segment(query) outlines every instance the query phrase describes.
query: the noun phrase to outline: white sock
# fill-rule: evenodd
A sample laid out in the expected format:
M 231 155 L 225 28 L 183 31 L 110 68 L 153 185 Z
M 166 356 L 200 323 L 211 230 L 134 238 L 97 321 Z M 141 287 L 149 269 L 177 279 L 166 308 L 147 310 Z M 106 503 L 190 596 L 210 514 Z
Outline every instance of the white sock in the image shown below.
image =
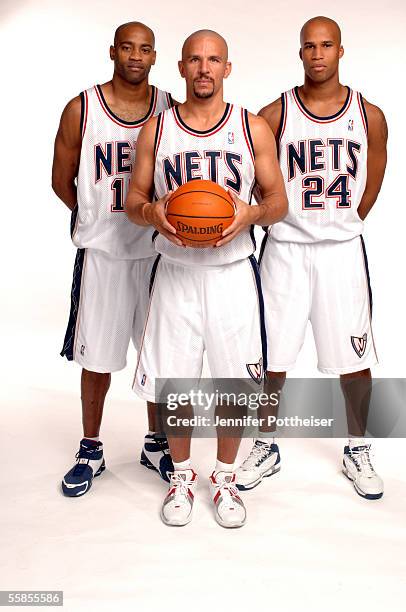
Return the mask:
M 84 436 L 84 439 L 92 441 L 99 442 L 100 440 L 99 436 L 95 437 L 92 437 Z
M 155 435 L 156 432 L 154 431 L 148 430 L 148 434 L 147 435 L 151 436 Z
M 215 469 L 215 473 L 220 472 L 229 472 L 229 473 L 233 472 L 234 463 L 230 463 L 232 464 L 222 462 L 217 459 L 216 462 Z
M 191 458 L 189 457 L 188 459 L 181 462 L 175 462 L 173 461 L 174 470 L 177 471 L 181 471 L 189 469 L 191 469 Z
M 366 442 L 364 438 L 354 437 L 350 436 L 348 442 L 349 447 L 352 448 L 366 445 Z

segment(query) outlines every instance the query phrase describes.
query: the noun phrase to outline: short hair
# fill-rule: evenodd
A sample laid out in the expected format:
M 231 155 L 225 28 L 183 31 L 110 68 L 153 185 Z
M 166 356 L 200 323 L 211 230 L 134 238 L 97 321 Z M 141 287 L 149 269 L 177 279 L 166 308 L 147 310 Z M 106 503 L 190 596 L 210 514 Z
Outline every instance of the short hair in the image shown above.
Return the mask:
M 339 44 L 341 45 L 341 30 L 337 22 L 330 18 L 322 16 L 317 16 L 308 20 L 302 27 L 300 31 L 300 43 L 302 43 L 304 32 L 307 26 L 319 21 L 319 22 L 323 22 L 328 24 L 332 26 L 337 31 Z
M 144 28 L 151 36 L 153 41 L 153 47 L 155 47 L 155 36 L 153 30 L 146 25 L 140 22 L 136 21 L 131 21 L 133 22 L 129 22 L 119 25 L 115 31 L 114 36 L 114 47 L 117 45 L 117 41 L 119 33 L 124 29 L 129 26 L 132 26 Z
M 182 49 L 182 56 L 183 58 L 184 51 L 187 45 L 194 37 L 202 35 L 213 35 L 222 41 L 225 47 L 226 51 L 226 59 L 228 59 L 228 46 L 226 41 L 223 36 L 221 36 L 218 32 L 208 29 L 202 29 L 194 32 L 186 38 L 186 39 L 183 44 Z

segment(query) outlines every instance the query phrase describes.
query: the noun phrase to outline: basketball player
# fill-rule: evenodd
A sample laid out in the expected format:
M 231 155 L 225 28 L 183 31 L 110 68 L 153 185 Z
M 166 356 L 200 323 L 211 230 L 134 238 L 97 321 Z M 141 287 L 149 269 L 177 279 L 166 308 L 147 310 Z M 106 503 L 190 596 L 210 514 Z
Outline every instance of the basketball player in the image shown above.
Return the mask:
M 76 463 L 63 479 L 62 490 L 66 496 L 75 497 L 85 494 L 90 488 L 93 478 L 104 471 L 103 445 L 99 438 L 104 403 L 113 372 L 124 369 L 130 337 L 138 349 L 148 301 L 148 286 L 154 252 L 151 243 L 152 231 L 148 228 L 138 228 L 129 222 L 124 212 L 124 203 L 135 155 L 136 142 L 141 128 L 149 118 L 172 105 L 171 96 L 148 83 L 148 75 L 156 58 L 154 34 L 150 28 L 136 21 L 118 26 L 109 55 L 115 66 L 112 81 L 91 88 L 70 101 L 63 112 L 55 144 L 52 185 L 55 192 L 72 212 L 72 239 L 78 249 L 74 268 L 70 317 L 61 355 L 82 365 L 81 392 L 84 436 L 81 441 Z M 166 481 L 172 465 L 166 440 L 155 436 L 154 405 L 148 404 L 149 427 L 141 457 L 141 464 L 158 471 Z
M 231 72 L 227 44 L 218 33 L 203 29 L 188 37 L 183 46 L 179 70 L 186 82 L 187 98 L 185 103 L 164 112 L 149 121 L 140 134 L 136 162 L 126 203 L 127 215 L 138 225 L 156 228 L 155 248 L 159 254 L 155 262 L 149 311 L 133 388 L 144 399 L 154 402 L 155 378 L 200 378 L 204 348 L 214 378 L 245 378 L 248 364 L 255 364 L 259 383 L 262 379 L 264 338 L 261 334 L 261 296 L 256 261 L 253 255 L 255 247 L 250 230 L 253 224 L 274 224 L 286 214 L 287 200 L 277 159 L 273 134 L 263 119 L 223 100 L 223 81 Z M 200 178 L 212 180 L 230 191 L 237 209 L 236 217 L 214 248 L 185 248 L 166 218 L 164 211 L 168 193 L 187 181 Z M 246 511 L 236 489 L 233 467 L 240 439 L 218 434 L 217 464 L 210 478 L 216 521 L 224 527 L 241 527 L 246 521 Z M 162 521 L 168 525 L 186 525 L 192 518 L 193 493 L 198 479 L 190 460 L 190 437 L 167 436 L 175 468 L 161 512 Z M 249 206 L 255 179 L 262 188 L 263 199 L 260 206 Z M 154 188 L 158 201 L 151 203 Z
M 263 246 L 261 261 L 261 278 L 264 292 L 267 332 L 271 340 L 268 346 L 268 385 L 271 393 L 282 389 L 287 370 L 293 367 L 304 340 L 307 322 L 311 321 L 318 357 L 318 367 L 321 372 L 340 376 L 345 399 L 350 439 L 344 450 L 342 471 L 352 481 L 357 493 L 367 499 L 377 499 L 383 495 L 383 481 L 373 469 L 370 458 L 370 445 L 364 440 L 371 389 L 371 368 L 377 361 L 371 325 L 372 304 L 365 247 L 362 236 L 363 222 L 376 200 L 382 184 L 386 163 L 387 126 L 382 110 L 363 99 L 361 94 L 342 85 L 339 80 L 339 62 L 344 52 L 339 25 L 326 17 L 315 17 L 304 24 L 300 36 L 300 55 L 305 71 L 304 85 L 292 89 L 259 112 L 269 124 L 277 139 L 280 164 L 289 200 L 289 212 L 285 219 L 270 230 Z M 279 447 L 273 442 L 272 433 L 263 431 L 250 455 L 237 472 L 239 489 L 251 489 L 280 468 Z

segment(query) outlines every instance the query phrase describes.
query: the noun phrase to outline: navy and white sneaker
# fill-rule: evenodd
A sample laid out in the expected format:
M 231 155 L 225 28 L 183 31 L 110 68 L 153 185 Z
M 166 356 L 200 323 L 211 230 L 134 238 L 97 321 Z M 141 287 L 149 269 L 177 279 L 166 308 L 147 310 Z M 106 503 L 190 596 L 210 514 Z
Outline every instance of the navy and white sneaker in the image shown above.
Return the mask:
M 359 446 L 351 447 L 348 445 L 344 447 L 344 452 L 342 470 L 346 477 L 352 482 L 356 492 L 362 497 L 370 500 L 379 499 L 383 496 L 384 488 L 383 481 L 380 476 L 376 473 L 371 463 L 370 452 L 371 444 L 364 444 Z
M 278 444 L 274 443 L 270 444 L 257 439 L 254 444 L 252 450 L 247 458 L 235 472 L 236 478 L 236 485 L 239 490 L 249 490 L 260 484 L 263 478 L 268 477 L 280 471 L 281 465 L 281 461 Z
M 71 469 L 64 477 L 62 483 L 62 490 L 64 495 L 70 497 L 76 497 L 81 496 L 88 492 L 92 484 L 93 478 L 99 476 L 105 469 L 105 462 L 103 456 L 103 443 L 92 441 L 85 438 L 81 440 L 79 450 L 76 456 L 77 460 L 75 465 Z
M 174 470 L 169 448 L 168 442 L 166 437 L 162 437 L 162 435 L 156 434 L 151 435 L 147 434 L 144 440 L 144 445 L 141 454 L 140 463 L 146 467 L 159 473 L 163 480 L 169 483 L 170 481 L 170 475 Z

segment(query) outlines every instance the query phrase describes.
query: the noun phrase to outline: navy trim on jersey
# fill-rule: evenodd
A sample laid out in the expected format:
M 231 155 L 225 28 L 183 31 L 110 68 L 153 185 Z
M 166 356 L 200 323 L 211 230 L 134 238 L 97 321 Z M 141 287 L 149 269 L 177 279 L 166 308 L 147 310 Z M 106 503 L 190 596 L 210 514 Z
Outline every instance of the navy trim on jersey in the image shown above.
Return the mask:
M 161 258 L 161 254 L 158 254 L 156 258 L 152 267 L 150 278 L 149 289 L 149 296 L 151 296 L 152 291 L 155 279 L 158 264 Z
M 177 105 L 173 106 L 173 110 L 179 123 L 187 130 L 198 135 L 205 135 L 209 134 L 219 128 L 226 118 L 230 110 L 230 103 L 226 103 L 225 111 L 224 111 L 223 115 L 216 125 L 207 130 L 202 131 L 193 129 L 183 121 L 180 115 L 179 110 Z
M 268 239 L 269 235 L 268 234 L 268 226 L 264 226 L 262 229 L 264 230 L 265 234 L 262 239 L 258 261 L 259 268 L 261 266 L 262 258 L 263 258 Z
M 152 242 L 153 244 L 155 240 L 159 234 L 158 230 L 155 230 L 152 235 Z
M 251 149 L 252 149 L 253 158 L 255 159 L 255 151 L 252 137 L 249 124 L 248 116 L 248 112 L 245 108 L 243 112 L 244 114 L 244 119 L 247 135 Z
M 85 117 L 86 105 L 85 95 L 84 92 L 80 92 L 81 109 L 80 124 L 80 132 L 82 136 L 83 134 L 83 129 Z
M 162 112 L 158 115 L 157 119 L 157 123 L 155 135 L 154 144 L 154 155 L 156 158 L 157 152 L 157 147 L 159 140 L 159 134 L 162 122 Z
M 69 361 L 73 361 L 74 342 L 75 338 L 76 326 L 78 316 L 80 300 L 81 285 L 86 249 L 78 249 L 74 265 L 72 286 L 71 291 L 71 305 L 69 319 L 62 349 L 60 355 L 66 357 Z
M 364 104 L 364 101 L 362 96 L 360 92 L 359 94 L 359 98 L 361 106 L 361 110 L 365 122 L 366 132 L 368 135 L 368 120 Z
M 369 297 L 370 309 L 371 316 L 372 318 L 373 301 L 372 294 L 372 290 L 371 286 L 369 269 L 365 243 L 362 235 L 360 235 L 362 249 L 367 279 Z
M 151 95 L 151 99 L 149 108 L 146 114 L 143 118 L 133 122 L 128 122 L 114 114 L 107 104 L 105 99 L 100 85 L 96 85 L 97 90 L 108 113 L 115 119 L 121 123 L 125 125 L 132 126 L 136 126 L 145 123 L 152 113 L 155 106 L 156 99 L 157 95 L 157 91 L 155 86 L 151 85 L 152 90 Z
M 259 310 L 260 318 L 260 326 L 261 338 L 262 352 L 263 366 L 264 376 L 267 368 L 267 339 L 265 323 L 264 304 L 261 282 L 259 273 L 258 264 L 256 259 L 254 255 L 250 255 L 248 259 L 249 259 L 251 266 L 253 270 L 257 289 Z
M 330 116 L 326 116 L 322 117 L 316 115 L 307 109 L 300 97 L 298 90 L 298 85 L 294 89 L 295 94 L 298 101 L 303 110 L 311 117 L 318 121 L 329 121 L 334 119 L 338 117 L 346 111 L 350 98 L 351 94 L 351 90 L 347 85 L 347 96 L 343 106 L 338 112 Z
M 76 204 L 73 210 L 72 209 L 70 224 L 70 233 L 72 239 L 76 228 L 76 224 L 78 215 L 78 204 Z
M 171 93 L 167 92 L 167 95 L 169 99 L 170 107 L 171 108 L 175 106 L 175 102 L 172 97 Z
M 285 93 L 281 93 L 281 104 L 282 106 L 281 111 L 281 115 L 280 120 L 275 139 L 276 141 L 278 160 L 280 156 L 280 142 L 282 134 L 282 130 L 284 125 L 286 114 L 286 104 Z

